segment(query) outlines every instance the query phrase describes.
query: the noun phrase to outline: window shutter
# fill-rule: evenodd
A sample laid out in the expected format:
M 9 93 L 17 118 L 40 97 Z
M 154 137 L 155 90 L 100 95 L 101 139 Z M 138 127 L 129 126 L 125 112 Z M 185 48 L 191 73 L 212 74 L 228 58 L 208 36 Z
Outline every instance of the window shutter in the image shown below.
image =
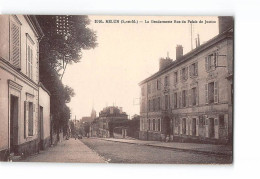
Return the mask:
M 33 52 L 32 48 L 30 48 L 31 52 L 30 55 L 31 53 L 30 61 L 31 59 L 31 67 L 30 65 L 31 69 L 31 77 L 30 77 L 32 80 L 33 76 Z
M 186 90 L 185 97 L 186 103 L 186 107 L 189 107 L 189 99 L 188 97 L 189 93 L 188 95 L 189 91 L 190 90 Z
M 206 118 L 205 121 L 206 125 L 205 126 L 205 136 L 208 137 L 209 137 L 209 133 L 207 132 L 209 132 L 208 127 L 208 118 Z
M 218 53 L 216 51 L 214 54 L 214 62 L 213 69 L 217 69 L 216 68 L 218 65 Z
M 182 134 L 182 131 L 183 119 L 180 119 L 180 124 L 179 122 L 180 130 L 180 134 Z
M 186 70 L 185 79 L 188 79 L 188 67 L 186 67 Z
M 193 136 L 192 135 L 192 118 L 190 118 L 188 119 L 189 123 L 189 135 Z
M 196 136 L 199 136 L 199 120 L 200 119 L 196 118 Z
M 29 135 L 32 136 L 33 134 L 33 108 L 32 110 L 33 106 L 31 107 L 30 106 L 29 104 L 29 108 L 30 108 L 32 109 L 29 109 Z
M 186 120 L 186 135 L 190 135 L 189 134 L 190 127 L 188 126 L 190 126 L 189 123 L 189 118 L 184 119 Z
M 218 82 L 216 82 L 218 81 L 214 82 L 214 103 L 218 103 Z
M 20 27 L 13 22 L 11 22 L 11 59 L 12 63 L 15 67 L 20 69 L 20 57 L 21 59 L 20 54 Z
M 179 108 L 182 108 L 182 92 L 180 92 L 179 95 Z
M 205 57 L 205 68 L 207 72 L 209 70 L 208 65 L 208 57 Z
M 195 65 L 195 75 L 198 76 L 198 62 L 196 62 Z
M 192 65 L 190 65 L 189 68 L 189 73 L 190 77 L 192 77 L 192 73 L 193 75 L 192 70 Z
M 24 138 L 28 137 L 28 102 L 26 101 L 24 101 Z
M 208 84 L 206 84 L 205 87 L 205 103 L 208 104 Z

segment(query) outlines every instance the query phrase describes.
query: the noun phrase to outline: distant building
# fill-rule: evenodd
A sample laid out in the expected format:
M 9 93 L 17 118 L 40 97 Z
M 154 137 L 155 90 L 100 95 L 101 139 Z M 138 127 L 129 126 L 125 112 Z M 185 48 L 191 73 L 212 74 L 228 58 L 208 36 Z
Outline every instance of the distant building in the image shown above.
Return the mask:
M 94 120 L 91 124 L 91 129 L 90 127 L 91 135 L 91 136 L 106 137 L 113 137 L 113 131 L 115 127 L 117 127 L 120 122 L 128 120 L 128 115 L 124 112 L 122 111 L 122 107 L 119 107 L 111 106 L 105 108 L 99 113 L 99 117 Z
M 159 71 L 141 82 L 139 84 L 141 88 L 140 129 L 140 139 L 147 140 L 164 140 L 168 135 L 171 140 L 182 141 L 196 141 L 212 143 L 232 143 L 233 111 L 233 62 L 234 58 L 233 33 L 233 17 L 219 17 L 219 34 L 202 45 L 198 43 L 196 48 L 183 56 L 183 47 L 177 44 L 176 51 L 176 60 L 173 62 L 171 58 L 160 59 L 160 64 Z
M 5 160 L 8 154 L 19 155 L 23 154 L 28 155 L 39 151 L 41 144 L 48 145 L 50 134 L 50 117 L 49 112 L 50 108 L 49 99 L 50 95 L 46 89 L 39 83 L 39 42 L 44 34 L 35 17 L 30 15 L 0 15 L 0 97 L 0 139 L 0 160 Z

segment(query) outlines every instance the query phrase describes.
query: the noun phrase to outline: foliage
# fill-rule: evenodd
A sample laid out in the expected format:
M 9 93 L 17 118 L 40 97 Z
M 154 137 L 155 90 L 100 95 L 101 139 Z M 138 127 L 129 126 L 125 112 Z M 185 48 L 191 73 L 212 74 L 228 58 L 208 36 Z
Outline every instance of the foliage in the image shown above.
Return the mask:
M 40 61 L 39 62 L 40 80 L 49 91 L 51 94 L 51 113 L 53 120 L 54 128 L 57 130 L 68 125 L 68 121 L 70 117 L 70 108 L 65 104 L 71 102 L 71 97 L 75 96 L 75 92 L 71 87 L 63 85 L 60 79 L 59 71 L 64 68 L 64 62 L 70 64 L 79 62 L 81 58 L 82 53 L 81 52 L 82 49 L 89 49 L 97 47 L 96 38 L 97 38 L 95 32 L 88 28 L 87 25 L 89 25 L 90 21 L 87 16 L 70 16 L 70 32 L 67 39 L 63 36 L 56 33 L 56 16 L 37 16 L 38 21 L 43 30 L 45 36 L 41 40 L 39 48 Z

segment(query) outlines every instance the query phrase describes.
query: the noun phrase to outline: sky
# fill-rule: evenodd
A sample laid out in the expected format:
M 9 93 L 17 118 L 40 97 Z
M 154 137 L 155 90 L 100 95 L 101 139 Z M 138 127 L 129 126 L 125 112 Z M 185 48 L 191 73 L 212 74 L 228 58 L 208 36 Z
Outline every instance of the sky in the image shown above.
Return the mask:
M 199 22 L 192 25 L 193 43 L 193 48 L 195 48 L 195 39 L 199 33 L 201 44 L 212 38 L 218 34 L 218 18 L 207 16 L 195 16 L 191 17 L 185 16 L 180 17 L 172 16 L 88 16 L 92 23 L 88 27 L 94 30 L 98 36 L 97 40 L 98 46 L 90 50 L 83 50 L 81 62 L 74 64 L 68 66 L 63 79 L 63 83 L 73 88 L 76 94 L 68 105 L 72 111 L 72 118 L 80 119 L 84 116 L 89 116 L 93 107 L 99 113 L 105 106 L 116 106 L 123 107 L 123 111 L 127 113 L 130 117 L 140 112 L 139 106 L 140 88 L 138 83 L 158 71 L 159 67 L 159 58 L 166 57 L 168 52 L 171 59 L 175 60 L 176 55 L 175 51 L 177 45 L 183 45 L 184 54 L 188 53 L 191 49 L 191 23 L 187 22 L 193 20 Z M 173 23 L 151 23 L 151 20 L 173 21 Z M 139 23 L 121 23 L 121 20 L 125 21 L 132 20 L 138 20 Z M 106 23 L 106 20 L 119 20 L 120 23 Z M 179 21 L 186 21 L 186 23 L 175 23 L 174 20 Z M 101 20 L 105 23 L 95 23 L 95 20 Z M 205 21 L 215 21 L 216 23 L 205 23 Z M 150 23 L 144 23 L 148 20 Z M 203 23 L 199 23 L 201 19 Z

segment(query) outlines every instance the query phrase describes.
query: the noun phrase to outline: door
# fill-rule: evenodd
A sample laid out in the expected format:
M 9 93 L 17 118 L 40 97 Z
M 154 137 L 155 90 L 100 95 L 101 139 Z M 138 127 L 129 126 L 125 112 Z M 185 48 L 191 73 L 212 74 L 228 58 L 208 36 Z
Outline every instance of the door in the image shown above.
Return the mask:
M 10 104 L 10 153 L 15 152 L 15 145 L 18 145 L 18 97 L 11 95 Z
M 214 138 L 215 134 L 214 123 L 214 118 L 209 118 L 209 122 L 208 126 L 209 124 L 208 128 L 209 136 L 210 138 Z

